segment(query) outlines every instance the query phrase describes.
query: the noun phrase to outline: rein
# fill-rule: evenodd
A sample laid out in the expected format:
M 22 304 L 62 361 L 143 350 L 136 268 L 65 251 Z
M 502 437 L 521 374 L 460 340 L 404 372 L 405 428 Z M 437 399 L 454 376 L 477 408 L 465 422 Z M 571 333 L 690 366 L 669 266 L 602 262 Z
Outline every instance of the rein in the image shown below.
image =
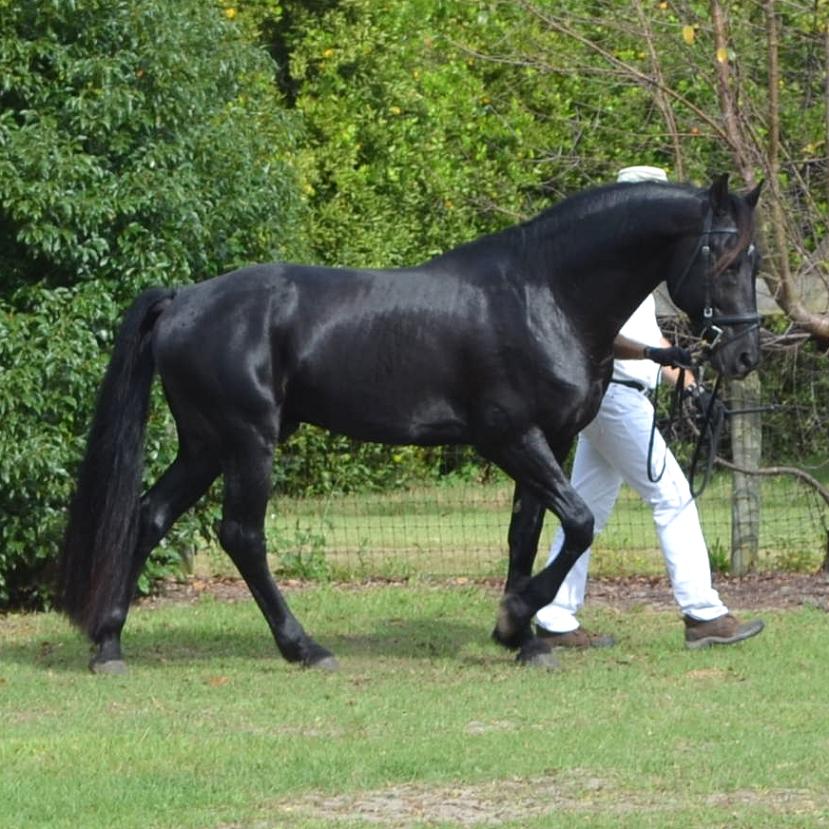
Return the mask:
M 713 417 L 721 382 L 721 375 L 717 375 L 710 399 L 699 428 L 699 434 L 696 441 L 688 474 L 688 482 L 692 498 L 696 499 L 701 495 L 709 483 L 718 451 L 725 418 L 731 412 L 721 408 L 719 416 Z M 702 484 L 697 488 L 695 483 L 698 467 L 706 438 L 708 445 L 707 453 L 705 460 Z
M 722 377 L 718 375 L 711 393 L 710 399 L 700 424 L 687 477 L 692 498 L 696 499 L 701 495 L 709 483 L 719 448 L 725 417 L 733 412 L 723 409 L 718 417 L 714 415 Z M 647 456 L 647 471 L 649 482 L 656 483 L 660 481 L 665 472 L 667 457 L 663 458 L 662 467 L 658 474 L 653 472 L 653 452 L 658 419 L 657 398 L 661 375 L 657 375 L 657 382 L 654 389 L 653 414 Z M 672 399 L 667 426 L 670 427 L 678 418 L 678 413 L 683 394 L 685 377 L 685 369 L 680 369 L 680 374 L 672 394 Z M 708 447 L 705 459 L 702 484 L 697 489 L 696 482 L 697 471 L 703 452 L 703 446 L 707 441 Z

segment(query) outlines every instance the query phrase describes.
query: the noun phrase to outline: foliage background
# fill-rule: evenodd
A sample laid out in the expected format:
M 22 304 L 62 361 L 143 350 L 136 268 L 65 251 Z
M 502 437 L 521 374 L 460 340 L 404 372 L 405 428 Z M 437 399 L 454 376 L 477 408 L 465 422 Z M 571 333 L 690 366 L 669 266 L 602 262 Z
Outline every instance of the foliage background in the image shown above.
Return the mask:
M 296 139 L 295 119 L 279 102 L 272 61 L 211 4 L 190 0 L 174 4 L 68 0 L 64 2 L 5 2 L 0 31 L 0 410 L 3 422 L 0 440 L 0 604 L 43 601 L 44 566 L 55 558 L 74 472 L 113 330 L 122 308 L 142 287 L 199 280 L 241 263 L 293 254 L 301 208 L 290 158 Z M 154 422 L 149 446 L 154 472 L 174 452 L 169 424 Z
M 311 0 L 178 1 L 70 0 L 0 0 L 0 605 L 48 602 L 49 567 L 59 546 L 66 504 L 114 326 L 123 308 L 143 286 L 198 281 L 246 262 L 284 258 L 360 267 L 410 265 L 469 239 L 520 220 L 573 190 L 612 178 L 621 165 L 652 162 L 681 177 L 704 182 L 712 171 L 733 168 L 733 149 L 718 130 L 709 3 L 628 3 L 625 9 L 572 0 L 552 6 L 492 0 Z M 786 150 L 780 187 L 805 180 L 809 201 L 796 197 L 805 254 L 820 247 L 815 224 L 826 212 L 826 166 L 818 71 L 825 20 L 815 6 L 795 3 L 785 8 L 783 125 Z M 392 487 L 442 471 L 440 452 L 363 446 L 304 427 L 283 452 L 275 477 L 280 491 L 297 492 L 309 474 L 317 490 Z M 731 4 L 732 53 L 727 60 L 753 80 L 742 101 L 761 138 L 767 129 L 759 10 Z M 165 407 L 156 405 L 150 427 L 148 476 L 155 476 L 175 451 Z M 667 130 L 664 101 L 635 75 L 653 70 L 655 53 L 664 80 L 686 103 L 675 107 L 675 131 Z M 798 386 L 783 373 L 769 385 L 779 395 L 808 396 L 813 412 L 825 410 L 825 383 Z M 193 546 L 212 521 L 209 503 L 198 520 L 183 524 L 173 546 Z M 780 445 L 795 455 L 803 449 L 787 438 Z M 154 567 L 168 566 L 163 549 Z

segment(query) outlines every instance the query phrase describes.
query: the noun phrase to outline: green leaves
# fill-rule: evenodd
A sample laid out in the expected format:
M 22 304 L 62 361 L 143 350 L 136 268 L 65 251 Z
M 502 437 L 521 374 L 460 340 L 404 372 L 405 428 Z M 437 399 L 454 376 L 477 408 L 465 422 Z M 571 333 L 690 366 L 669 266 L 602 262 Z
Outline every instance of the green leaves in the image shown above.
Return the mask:
M 294 145 L 293 118 L 279 102 L 273 62 L 212 4 L 197 0 L 130 2 L 123 0 L 10 0 L 4 4 L 0 32 L 0 516 L 0 602 L 43 602 L 47 596 L 48 564 L 55 556 L 95 393 L 120 311 L 143 286 L 203 279 L 250 260 L 267 260 L 295 253 L 300 206 L 290 160 Z M 167 410 L 151 423 L 148 450 L 154 475 L 169 462 L 175 445 Z
M 294 227 L 297 204 L 286 159 L 292 147 L 292 129 L 276 95 L 273 64 L 212 6 L 192 0 L 176 4 L 79 1 L 75 3 L 11 3 L 0 47 L 0 101 L 4 114 L 0 121 L 0 250 L 13 249 L 15 255 L 0 263 L 7 286 L 47 278 L 51 284 L 69 284 L 79 279 L 127 280 L 131 292 L 150 283 L 168 283 L 207 277 L 249 258 L 274 258 Z
M 313 259 L 333 264 L 387 267 L 409 265 L 496 228 L 525 211 L 523 192 L 538 184 L 537 167 L 514 163 L 522 152 L 517 139 L 523 129 L 532 129 L 529 117 L 517 111 L 509 124 L 493 108 L 486 77 L 499 74 L 499 68 L 472 60 L 455 43 L 473 41 L 485 30 L 474 4 L 397 4 L 353 0 L 314 11 L 297 2 L 277 27 L 279 38 L 290 45 L 288 70 L 296 108 L 302 114 L 307 132 L 298 161 L 309 206 L 307 239 Z

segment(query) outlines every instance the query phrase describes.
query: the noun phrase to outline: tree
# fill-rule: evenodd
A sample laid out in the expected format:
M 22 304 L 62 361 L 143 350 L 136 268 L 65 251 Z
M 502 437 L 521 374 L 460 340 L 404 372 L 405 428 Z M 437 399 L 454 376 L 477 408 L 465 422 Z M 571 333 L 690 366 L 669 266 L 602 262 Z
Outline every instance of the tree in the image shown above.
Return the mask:
M 737 170 L 748 187 L 765 177 L 763 234 L 766 262 L 762 272 L 772 296 L 794 324 L 823 340 L 829 339 L 829 311 L 826 287 L 828 238 L 826 223 L 828 201 L 829 91 L 826 80 L 829 63 L 828 10 L 820 3 L 740 3 L 718 0 L 645 3 L 629 0 L 627 11 L 588 3 L 571 3 L 569 9 L 523 0 L 518 4 L 540 30 L 527 49 L 526 26 L 517 28 L 508 42 L 513 50 L 491 54 L 492 60 L 526 66 L 546 75 L 580 75 L 582 99 L 606 103 L 609 89 L 614 99 L 639 116 L 627 138 L 619 135 L 620 106 L 612 105 L 592 123 L 613 146 L 640 147 L 640 155 L 658 157 L 680 178 L 702 179 L 716 165 Z M 812 295 L 822 285 L 817 306 Z
M 278 15 L 264 28 L 280 57 L 282 89 L 305 124 L 305 139 L 297 159 L 309 208 L 308 241 L 314 259 L 331 264 L 384 267 L 409 265 L 522 217 L 534 208 L 527 195 L 540 181 L 539 170 L 528 163 L 521 130 L 533 127 L 533 118 L 519 108 L 506 115 L 493 106 L 487 79 L 497 71 L 459 51 L 453 40 L 492 37 L 500 25 L 475 3 L 393 2 L 386 0 L 348 0 L 322 3 L 281 3 Z
M 203 278 L 249 257 L 274 258 L 296 227 L 296 197 L 287 157 L 293 149 L 294 127 L 279 101 L 273 81 L 276 70 L 263 52 L 244 41 L 236 26 L 211 5 L 193 0 L 177 3 L 90 0 L 27 2 L 11 1 L 4 8 L 0 38 L 0 194 L 0 270 L 6 297 L 12 287 L 39 282 L 52 286 L 93 279 L 121 283 L 125 297 L 143 285 Z
M 299 251 L 299 198 L 289 160 L 295 145 L 295 120 L 280 103 L 272 60 L 259 48 L 252 46 L 220 8 L 199 0 L 128 2 L 124 0 L 3 0 L 0 21 L 0 516 L 0 606 L 9 601 L 43 601 L 42 570 L 57 550 L 81 442 L 116 318 L 137 291 L 151 283 L 170 284 L 205 278 L 246 261 L 268 259 Z M 171 423 L 155 420 L 149 449 L 157 465 L 169 460 Z
M 829 340 L 829 296 L 826 289 L 828 238 L 826 222 L 828 178 L 827 152 L 829 40 L 826 9 L 817 4 L 787 3 L 782 10 L 774 0 L 749 5 L 717 0 L 643 4 L 642 0 L 630 0 L 626 15 L 618 8 L 575 2 L 563 7 L 522 0 L 519 5 L 539 32 L 528 44 L 526 23 L 518 27 L 507 42 L 512 50 L 491 55 L 491 60 L 523 66 L 556 78 L 576 74 L 583 79 L 582 98 L 607 107 L 592 123 L 614 146 L 626 148 L 627 159 L 654 160 L 673 170 L 676 177 L 702 179 L 712 167 L 735 168 L 748 186 L 762 176 L 768 182 L 760 226 L 766 260 L 762 273 L 770 294 L 794 325 L 825 343 Z M 739 574 L 754 566 L 759 544 L 759 480 L 754 476 L 760 459 L 761 426 L 755 413 L 734 416 L 731 445 L 735 467 L 734 478 L 732 568 Z M 735 408 L 751 411 L 760 401 L 760 380 L 755 374 L 741 384 L 730 383 L 730 398 L 744 402 Z M 631 112 L 637 116 L 628 136 L 620 136 L 619 123 L 628 124 Z

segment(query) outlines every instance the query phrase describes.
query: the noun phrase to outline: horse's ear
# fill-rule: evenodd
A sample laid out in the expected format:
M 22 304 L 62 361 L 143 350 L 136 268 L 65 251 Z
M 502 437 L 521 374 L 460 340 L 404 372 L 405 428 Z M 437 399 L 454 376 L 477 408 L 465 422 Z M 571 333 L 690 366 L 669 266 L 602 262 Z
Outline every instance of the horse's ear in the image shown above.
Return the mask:
M 729 177 L 728 173 L 724 173 L 715 178 L 708 192 L 709 196 L 709 202 L 715 214 L 721 214 L 727 211 L 729 202 L 728 183 Z
M 744 199 L 750 208 L 754 209 L 758 202 L 760 194 L 764 184 L 764 180 L 761 180 L 756 187 L 744 196 Z

